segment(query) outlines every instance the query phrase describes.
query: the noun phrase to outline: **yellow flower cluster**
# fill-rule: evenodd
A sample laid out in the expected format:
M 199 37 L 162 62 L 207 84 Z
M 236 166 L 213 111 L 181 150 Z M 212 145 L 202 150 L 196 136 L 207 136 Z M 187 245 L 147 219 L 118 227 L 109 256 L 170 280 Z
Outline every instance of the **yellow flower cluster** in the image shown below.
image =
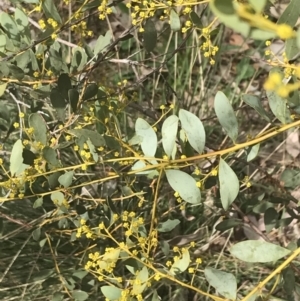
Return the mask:
M 99 12 L 100 12 L 99 17 L 99 19 L 103 20 L 107 17 L 105 16 L 108 15 L 112 13 L 112 8 L 108 7 L 108 1 L 106 0 L 102 0 L 101 4 L 98 8 Z
M 283 76 L 281 73 L 277 72 L 272 72 L 264 84 L 264 89 L 268 90 L 269 91 L 274 91 L 281 97 L 286 98 L 292 92 L 300 88 L 300 82 L 291 83 L 285 84 L 283 82 Z M 299 69 L 296 69 L 296 74 L 299 78 L 300 74 Z
M 82 36 L 80 37 L 88 37 L 86 36 L 92 37 L 93 35 L 93 31 L 89 30 L 87 30 L 87 25 L 86 21 L 81 21 L 80 23 L 72 25 L 71 27 L 71 31 L 75 32 L 77 34 Z

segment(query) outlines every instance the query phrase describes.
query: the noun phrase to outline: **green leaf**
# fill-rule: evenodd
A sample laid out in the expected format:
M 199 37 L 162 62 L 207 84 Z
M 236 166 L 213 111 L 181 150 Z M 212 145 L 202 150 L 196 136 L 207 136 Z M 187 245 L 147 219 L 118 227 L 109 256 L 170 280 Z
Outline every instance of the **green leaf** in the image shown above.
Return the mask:
M 69 130 L 69 133 L 79 138 L 82 137 L 86 138 L 85 139 L 85 141 L 89 138 L 94 146 L 97 147 L 105 146 L 106 144 L 104 137 L 98 133 L 94 131 L 86 129 L 72 129 L 74 130 Z
M 74 174 L 74 171 L 69 171 L 59 177 L 58 180 L 61 185 L 65 188 L 69 187 L 72 183 L 73 178 Z
M 55 88 L 51 90 L 50 95 L 50 100 L 53 107 L 54 108 L 57 110 L 58 109 L 64 109 L 66 106 L 66 102 L 63 94 L 56 88 Z
M 219 19 L 222 22 L 227 26 L 231 28 L 245 36 L 248 36 L 250 32 L 250 25 L 246 22 L 241 20 L 237 14 L 232 0 L 213 0 L 209 2 L 210 8 L 212 11 Z
M 202 28 L 203 26 L 201 19 L 193 10 L 190 14 L 191 22 L 192 20 L 193 24 L 197 26 L 198 27 Z
M 34 130 L 33 134 L 36 141 L 41 143 L 43 145 L 47 145 L 47 140 L 48 142 L 47 135 L 47 128 L 44 120 L 39 113 L 32 113 L 34 114 L 30 114 L 29 119 L 28 117 L 29 126 L 33 128 Z
M 51 18 L 58 22 L 60 25 L 62 22 L 61 18 L 56 8 L 55 3 L 53 0 L 43 0 L 42 3 L 42 8 L 47 18 L 47 19 Z
M 21 164 L 22 166 L 23 160 L 23 155 L 22 157 L 23 149 L 23 145 L 21 140 L 20 139 L 16 141 L 12 149 L 12 150 L 10 158 L 10 170 L 11 176 L 13 176 L 17 175 L 17 174 L 20 169 Z
M 108 30 L 105 35 L 106 36 L 100 35 L 98 38 L 95 45 L 94 51 L 94 55 L 96 55 L 102 52 L 106 47 L 110 45 L 112 38 L 112 36 L 110 30 Z
M 233 218 L 229 218 L 231 219 L 227 219 L 217 224 L 215 228 L 216 228 L 217 231 L 219 231 L 223 232 L 230 229 L 240 225 L 243 223 L 241 221 Z
M 71 292 L 73 297 L 75 300 L 76 301 L 83 301 L 88 299 L 89 295 L 85 292 L 81 290 L 74 290 Z
M 7 85 L 7 83 L 3 83 L 5 84 L 0 84 L 0 97 L 5 93 Z
M 18 80 L 22 80 L 24 78 L 25 74 L 23 70 L 17 66 L 16 66 L 12 64 L 8 64 L 7 66 L 8 66 L 10 74 Z
M 173 275 L 184 272 L 188 267 L 190 263 L 190 256 L 189 251 L 187 248 L 182 251 L 182 257 L 173 264 L 170 269 L 170 273 Z
M 89 138 L 87 141 L 87 144 L 89 148 L 91 155 L 92 153 L 93 159 L 95 162 L 98 162 L 99 157 L 97 152 L 96 151 L 95 147 L 94 146 L 91 142 Z
M 17 8 L 16 7 L 15 14 L 15 21 L 18 28 L 21 32 L 25 30 L 28 27 L 29 23 L 28 17 L 21 9 Z
M 157 32 L 155 27 L 155 23 L 152 20 L 148 19 L 147 19 L 144 26 L 143 39 L 143 45 L 147 52 L 151 52 L 155 49 L 157 42 Z
M 300 14 L 300 9 L 298 0 L 291 0 L 290 2 L 284 11 L 280 16 L 277 22 L 277 24 L 287 24 L 293 27 L 295 26 L 297 21 Z
M 46 162 L 54 167 L 59 165 L 60 163 L 57 157 L 57 152 L 52 148 L 48 146 L 45 146 L 42 151 L 43 155 L 43 157 L 46 161 Z
M 281 175 L 280 180 L 284 183 L 284 187 L 292 188 L 293 189 L 300 185 L 300 169 L 287 169 L 289 168 L 285 169 Z
M 264 221 L 265 225 L 266 233 L 270 233 L 276 225 L 278 217 L 278 214 L 275 208 L 269 207 L 264 213 Z
M 240 242 L 231 247 L 230 252 L 231 254 L 240 260 L 247 262 L 251 262 L 256 263 L 258 262 L 263 263 L 269 262 L 276 261 L 288 255 L 291 251 L 274 244 L 265 241 L 253 240 L 246 241 Z
M 82 100 L 87 100 L 92 98 L 97 95 L 98 89 L 99 89 L 97 84 L 93 83 L 92 83 L 87 86 L 85 92 L 84 90 L 84 94 Z
M 51 194 L 51 199 L 53 202 L 57 202 L 59 206 L 60 205 L 63 203 L 63 202 L 65 198 L 63 193 L 59 191 L 56 191 Z
M 138 281 L 134 281 L 134 283 L 131 291 L 133 295 L 137 295 L 142 294 L 145 289 L 147 285 L 147 282 L 149 277 L 148 273 L 148 269 L 145 265 L 141 270 L 136 273 L 136 278 L 134 278 Z
M 168 182 L 173 189 L 174 191 L 178 192 L 181 198 L 185 201 L 189 203 L 195 204 L 199 204 L 201 201 L 201 196 L 200 191 L 196 184 L 196 180 L 191 176 L 186 173 L 179 170 L 166 170 L 166 175 Z
M 41 228 L 39 227 L 37 228 L 32 232 L 32 236 L 35 241 L 38 241 L 40 237 L 41 233 Z
M 73 73 L 80 71 L 86 66 L 88 57 L 86 52 L 84 48 L 80 47 L 76 47 L 72 49 L 73 57 L 72 55 L 71 68 L 72 66 L 71 71 Z
M 141 147 L 143 152 L 145 156 L 152 157 L 154 157 L 157 149 L 157 136 L 154 130 L 148 122 L 141 118 L 138 118 L 135 124 L 135 131 L 138 136 L 142 137 Z
M 177 13 L 172 9 L 170 13 L 170 26 L 173 31 L 175 31 L 175 32 L 180 30 L 181 28 L 180 18 L 179 17 Z
M 221 125 L 229 137 L 235 142 L 238 136 L 238 124 L 235 113 L 229 101 L 224 93 L 219 91 L 216 95 L 215 97 L 214 104 L 214 108 L 219 121 Z
M 239 192 L 239 181 L 236 175 L 229 165 L 221 158 L 220 159 L 219 168 L 218 172 L 220 189 L 220 194 L 222 205 L 226 211 L 236 198 Z
M 14 19 L 8 14 L 4 12 L 3 11 L 0 15 L 0 23 L 2 27 L 3 27 L 9 38 L 10 39 L 17 41 L 20 41 L 20 33 L 16 23 Z
M 224 272 L 210 267 L 206 267 L 204 273 L 207 280 L 209 284 L 215 288 L 218 293 L 222 295 L 226 298 L 232 300 L 236 300 L 237 294 L 237 282 L 235 277 L 233 274 Z
M 168 232 L 172 230 L 179 224 L 180 224 L 180 220 L 176 219 L 173 220 L 169 219 L 166 221 L 158 224 L 158 232 Z
M 112 286 L 101 286 L 101 291 L 106 298 L 111 301 L 118 300 L 121 298 L 122 289 L 116 287 L 111 285 Z
M 203 152 L 205 146 L 206 136 L 204 128 L 202 123 L 198 117 L 188 111 L 181 109 L 179 111 L 179 117 L 181 124 L 182 129 L 185 131 L 188 141 L 193 148 L 200 154 Z
M 79 94 L 77 90 L 75 89 L 71 89 L 69 90 L 68 91 L 68 95 L 70 104 L 72 109 L 75 114 L 77 110 L 77 107 L 79 99 Z
M 268 0 L 249 0 L 249 2 L 256 12 L 257 13 L 261 13 L 266 5 L 267 1 Z
M 287 107 L 286 104 L 286 100 L 281 97 L 274 91 L 266 91 L 267 96 L 271 110 L 276 117 L 281 123 L 285 124 L 291 122 L 291 118 L 290 115 L 291 115 L 290 111 Z
M 68 92 L 71 88 L 72 90 L 72 85 L 71 80 L 68 74 L 64 73 L 61 73 L 59 77 L 57 82 L 57 86 L 58 90 L 63 96 L 67 101 L 68 99 Z
M 161 132 L 162 134 L 162 142 L 164 150 L 168 157 L 171 157 L 171 153 L 172 154 L 175 147 L 176 137 L 178 129 L 178 117 L 175 115 L 171 115 L 163 123 Z
M 38 197 L 40 198 L 36 199 L 33 205 L 33 207 L 34 209 L 39 207 L 43 206 L 43 197 Z
M 271 120 L 268 115 L 268 114 L 264 109 L 261 102 L 260 98 L 254 95 L 246 94 L 245 93 L 242 97 L 243 101 L 254 109 L 255 109 L 258 114 L 268 122 L 272 121 Z
M 0 34 L 0 50 L 1 52 L 5 52 L 6 50 L 6 36 L 4 34 Z M 2 69 L 1 72 L 3 73 Z
M 287 39 L 285 43 L 285 53 L 288 60 L 289 60 L 293 59 L 297 54 L 298 56 L 299 50 L 297 44 L 297 38 L 295 37 L 296 38 Z
M 249 162 L 256 158 L 259 152 L 260 146 L 260 144 L 257 144 L 249 148 L 249 150 L 247 150 L 247 162 Z

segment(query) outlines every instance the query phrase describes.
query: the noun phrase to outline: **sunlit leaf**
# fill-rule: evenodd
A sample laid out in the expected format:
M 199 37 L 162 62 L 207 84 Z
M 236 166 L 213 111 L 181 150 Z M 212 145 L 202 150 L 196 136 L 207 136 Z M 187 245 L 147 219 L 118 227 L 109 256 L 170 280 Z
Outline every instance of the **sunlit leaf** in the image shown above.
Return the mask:
M 182 253 L 182 257 L 175 262 L 174 263 L 171 267 L 170 269 L 170 273 L 173 275 L 184 272 L 188 267 L 190 263 L 190 256 L 189 251 L 186 247 L 186 249 L 183 249 Z
M 32 232 L 32 236 L 35 241 L 38 241 L 40 237 L 41 233 L 41 228 L 39 227 L 37 228 Z
M 220 193 L 222 205 L 225 210 L 227 210 L 237 196 L 239 192 L 239 181 L 236 175 L 229 165 L 221 158 L 220 159 L 219 168 L 218 172 L 220 189 Z
M 138 118 L 135 124 L 135 131 L 138 136 L 142 137 L 141 147 L 143 152 L 145 156 L 152 157 L 154 157 L 156 152 L 157 146 L 157 136 L 154 130 L 148 122 L 141 118 Z
M 34 114 L 30 114 L 28 121 L 29 122 L 29 126 L 33 128 L 34 130 L 33 134 L 36 141 L 41 143 L 43 146 L 47 145 L 47 139 L 48 141 L 47 134 L 47 128 L 44 120 L 42 116 L 38 113 L 32 113 Z
M 219 121 L 221 125 L 229 137 L 235 142 L 238 136 L 238 124 L 235 113 L 229 101 L 226 96 L 223 92 L 218 91 L 215 97 L 214 104 L 214 108 Z
M 21 140 L 20 139 L 16 141 L 12 149 L 11 155 L 10 158 L 10 172 L 12 176 L 16 175 L 18 172 L 23 162 L 23 155 L 22 157 L 23 149 L 23 145 Z
M 182 129 L 185 131 L 188 141 L 193 148 L 199 153 L 201 154 L 203 151 L 205 146 L 206 136 L 204 128 L 202 123 L 198 117 L 188 111 L 181 109 L 180 109 L 179 113 L 179 117 L 181 124 Z
M 257 262 L 264 263 L 269 262 L 276 261 L 288 255 L 291 251 L 274 244 L 265 241 L 255 240 L 246 241 L 240 242 L 231 247 L 230 252 L 232 255 L 241 260 L 247 262 Z
M 174 191 L 178 192 L 181 198 L 188 203 L 197 204 L 201 202 L 201 196 L 200 191 L 196 184 L 196 180 L 193 177 L 186 173 L 179 170 L 173 170 L 169 169 L 171 170 L 166 170 L 166 175 L 168 182 L 173 189 Z
M 149 279 L 148 269 L 145 265 L 141 270 L 136 273 L 136 277 L 132 289 L 132 293 L 135 295 L 143 294 L 142 293 L 145 289 L 147 285 L 148 277 Z
M 65 173 L 58 178 L 59 183 L 65 188 L 69 187 L 72 183 L 74 172 L 75 171 L 69 171 Z
M 249 162 L 256 158 L 259 152 L 260 146 L 260 144 L 255 144 L 257 145 L 252 145 L 254 146 L 250 147 L 249 151 L 247 151 L 247 162 Z
M 231 300 L 235 300 L 236 299 L 237 291 L 237 282 L 235 277 L 233 274 L 218 270 L 211 267 L 206 267 L 204 273 L 207 280 L 209 284 L 215 288 L 218 293 Z
M 179 17 L 177 13 L 172 9 L 170 13 L 170 26 L 173 31 L 175 31 L 175 32 L 180 30 L 181 28 L 180 18 Z
M 112 39 L 112 35 L 110 30 L 108 30 L 104 36 L 102 35 L 99 36 L 96 42 L 94 49 L 94 55 L 96 55 L 104 51 L 109 44 L 110 44 Z
M 164 150 L 168 157 L 171 157 L 171 155 L 175 146 L 177 132 L 178 130 L 178 117 L 175 115 L 171 115 L 163 122 L 161 133 L 162 131 L 162 142 Z
M 111 285 L 112 286 L 101 286 L 101 291 L 106 298 L 111 301 L 117 300 L 121 297 L 122 289 L 116 287 Z

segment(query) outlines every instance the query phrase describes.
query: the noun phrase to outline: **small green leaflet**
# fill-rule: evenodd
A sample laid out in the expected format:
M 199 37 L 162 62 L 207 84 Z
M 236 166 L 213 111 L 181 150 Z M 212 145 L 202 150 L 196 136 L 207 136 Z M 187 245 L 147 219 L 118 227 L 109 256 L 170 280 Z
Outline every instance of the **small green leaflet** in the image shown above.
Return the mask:
M 166 170 L 166 176 L 169 183 L 172 188 L 177 192 L 178 192 L 181 198 L 188 203 L 197 204 L 201 202 L 201 196 L 199 188 L 197 187 L 195 179 L 191 176 L 186 173 L 179 170 L 173 170 L 169 169 L 171 170 Z
M 170 220 L 172 219 L 169 219 L 166 221 L 158 224 L 158 229 L 157 227 L 158 232 L 168 232 L 172 230 L 179 224 L 180 224 L 180 220 L 176 219 Z
M 220 91 L 218 91 L 215 97 L 214 104 L 214 108 L 219 121 L 221 125 L 229 137 L 235 142 L 238 136 L 238 124 L 235 113 L 228 99 L 224 93 Z
M 140 271 L 136 273 L 136 280 L 138 280 L 139 281 L 135 281 L 132 288 L 132 294 L 136 295 L 141 294 L 145 289 L 147 285 L 147 282 L 149 277 L 148 270 L 146 266 L 144 266 Z
M 233 274 L 224 272 L 210 267 L 206 267 L 204 272 L 207 280 L 210 285 L 214 287 L 219 294 L 223 295 L 226 299 L 235 300 L 236 300 L 237 288 L 237 282 L 235 277 Z
M 227 210 L 229 207 L 233 202 L 237 196 L 239 191 L 239 181 L 236 175 L 229 165 L 221 158 L 220 157 L 219 169 L 218 173 L 219 179 L 220 191 L 221 201 L 224 209 Z
M 94 50 L 94 55 L 96 55 L 103 51 L 111 42 L 112 36 L 110 30 L 108 30 L 105 35 L 105 36 L 100 35 L 97 40 Z
M 172 154 L 175 146 L 177 132 L 178 130 L 178 117 L 175 115 L 170 115 L 164 122 L 162 126 L 162 142 L 164 150 L 168 157 L 171 157 Z M 175 155 L 175 153 L 173 158 L 174 160 Z
M 65 188 L 69 187 L 72 183 L 74 172 L 75 171 L 69 171 L 65 173 L 58 178 L 59 183 Z
M 179 17 L 177 13 L 172 9 L 170 13 L 170 26 L 173 31 L 175 31 L 175 32 L 180 30 L 181 28 L 180 18 Z
M 154 157 L 156 152 L 157 146 L 157 136 L 154 130 L 148 122 L 141 118 L 138 118 L 135 124 L 135 130 L 137 135 L 141 137 L 142 137 L 141 147 L 143 152 L 145 156 Z
M 189 251 L 187 248 L 182 251 L 182 257 L 175 262 L 171 267 L 170 272 L 172 275 L 176 275 L 176 274 L 184 272 L 188 267 L 190 263 L 190 256 Z
M 116 287 L 111 285 L 112 286 L 101 286 L 101 291 L 105 297 L 109 300 L 113 301 L 114 300 L 119 300 L 120 296 L 121 298 L 122 289 Z
M 292 251 L 279 246 L 265 241 L 253 240 L 246 241 L 240 242 L 236 244 L 230 249 L 230 253 L 237 258 L 243 261 L 256 263 L 257 262 L 264 263 L 269 262 L 276 261 L 288 255 Z
M 47 145 L 47 129 L 45 121 L 42 116 L 38 113 L 31 113 L 28 120 L 30 127 L 32 127 L 34 130 L 33 134 L 34 136 L 36 141 L 41 143 L 43 146 Z
M 22 157 L 23 149 L 23 145 L 21 140 L 20 139 L 16 141 L 13 147 L 12 152 L 10 158 L 10 170 L 11 176 L 15 176 L 18 172 L 20 168 L 20 167 L 23 163 L 23 155 Z
M 182 128 L 185 132 L 188 140 L 191 146 L 200 154 L 203 152 L 205 146 L 206 136 L 203 124 L 202 123 L 198 117 L 188 111 L 181 109 L 180 109 L 179 113 L 179 117 L 181 124 Z
M 266 4 L 267 0 L 249 0 L 249 2 L 252 6 L 255 9 L 256 13 L 261 13 L 264 8 Z

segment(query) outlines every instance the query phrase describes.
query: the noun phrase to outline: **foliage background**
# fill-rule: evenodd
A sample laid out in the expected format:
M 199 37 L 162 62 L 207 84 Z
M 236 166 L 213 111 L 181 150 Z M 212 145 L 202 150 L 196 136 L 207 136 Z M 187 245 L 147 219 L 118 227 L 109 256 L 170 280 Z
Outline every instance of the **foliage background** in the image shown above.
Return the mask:
M 298 65 L 299 39 L 298 20 L 300 12 L 298 1 L 77 1 L 1 1 L 0 27 L 1 83 L 0 87 L 1 187 L 0 227 L 1 231 L 0 292 L 1 300 L 147 300 L 261 299 L 299 300 L 299 206 L 298 202 L 300 178 L 299 157 L 299 72 Z M 249 240 L 255 248 L 252 262 L 247 252 Z M 284 247 L 273 250 L 274 245 Z

